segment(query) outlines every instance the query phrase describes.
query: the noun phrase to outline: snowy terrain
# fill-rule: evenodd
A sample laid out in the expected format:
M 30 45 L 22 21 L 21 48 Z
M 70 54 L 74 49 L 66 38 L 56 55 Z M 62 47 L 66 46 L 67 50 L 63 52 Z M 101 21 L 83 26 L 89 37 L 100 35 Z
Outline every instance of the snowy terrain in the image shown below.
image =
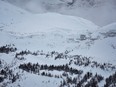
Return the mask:
M 116 22 L 116 0 L 5 0 L 3 1 L 7 1 L 12 4 L 19 7 L 24 9 L 30 12 L 35 13 L 42 13 L 51 12 L 55 12 L 68 15 L 72 15 L 82 17 L 86 19 L 90 20 L 96 24 L 102 26 L 106 25 L 110 23 Z
M 116 81 L 115 76 L 116 78 L 116 22 L 102 27 L 96 25 L 90 21 L 79 17 L 64 15 L 57 13 L 47 12 L 49 13 L 33 14 L 28 12 L 10 4 L 1 0 L 0 1 L 0 87 L 57 87 L 82 87 L 80 86 L 88 87 L 92 86 L 93 87 L 97 87 L 97 85 L 100 87 L 108 87 L 112 86 L 115 87 Z M 109 76 L 112 75 L 112 78 Z

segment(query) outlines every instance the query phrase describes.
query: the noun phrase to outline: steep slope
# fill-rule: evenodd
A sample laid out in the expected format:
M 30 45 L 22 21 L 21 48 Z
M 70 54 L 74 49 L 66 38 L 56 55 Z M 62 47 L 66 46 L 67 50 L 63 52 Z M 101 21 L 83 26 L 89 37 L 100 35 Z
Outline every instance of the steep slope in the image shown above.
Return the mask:
M 4 29 L 9 26 L 10 26 L 15 23 L 16 25 L 16 23 L 20 23 L 22 19 L 23 19 L 26 14 L 30 14 L 29 13 L 23 10 L 21 10 L 21 9 L 11 5 L 9 3 L 5 3 L 2 1 L 0 1 L 0 28 L 2 29 L 3 28 Z

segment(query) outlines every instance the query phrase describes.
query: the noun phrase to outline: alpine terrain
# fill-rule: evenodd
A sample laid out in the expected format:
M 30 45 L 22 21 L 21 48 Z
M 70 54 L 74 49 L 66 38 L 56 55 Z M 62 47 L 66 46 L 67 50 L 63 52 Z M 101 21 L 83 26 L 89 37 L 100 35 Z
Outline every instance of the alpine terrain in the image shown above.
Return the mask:
M 69 15 L 63 13 L 57 12 L 56 8 L 49 7 L 54 5 L 58 8 L 59 4 L 55 3 L 60 3 L 61 9 L 67 8 L 61 6 L 65 6 L 74 4 L 74 7 L 67 7 L 72 9 L 76 6 L 76 3 L 72 2 L 74 0 L 68 0 L 68 3 L 64 0 L 58 0 L 54 1 L 54 3 L 47 0 L 42 0 L 46 2 L 38 6 L 44 6 L 42 5 L 49 6 L 43 9 L 38 7 L 39 11 L 35 9 L 35 10 L 31 9 L 35 6 L 43 2 L 41 0 L 35 4 L 31 3 L 31 0 L 26 0 L 22 3 L 27 7 L 20 6 L 22 5 L 20 2 L 24 0 L 22 0 L 17 0 L 17 2 L 14 0 L 0 0 L 0 87 L 116 87 L 116 21 L 109 24 L 105 23 L 102 26 L 96 25 L 98 22 L 94 24 L 94 23 L 86 19 L 82 18 L 79 16 Z M 90 8 L 89 4 L 93 6 L 94 4 L 90 3 L 86 6 Z M 48 8 L 50 10 L 45 10 Z M 99 5 L 101 4 L 96 3 Z M 78 1 L 80 1 L 81 4 L 81 0 Z M 90 1 L 92 0 L 87 0 Z

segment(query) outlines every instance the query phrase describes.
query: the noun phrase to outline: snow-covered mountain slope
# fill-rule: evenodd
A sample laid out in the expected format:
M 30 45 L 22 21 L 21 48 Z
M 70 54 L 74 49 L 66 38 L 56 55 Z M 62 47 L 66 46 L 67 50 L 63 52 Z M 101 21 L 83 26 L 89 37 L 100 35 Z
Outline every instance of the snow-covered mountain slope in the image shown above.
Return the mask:
M 55 12 L 64 14 L 69 15 L 79 16 L 92 21 L 96 24 L 102 26 L 106 25 L 110 23 L 116 22 L 116 0 L 24 0 L 26 1 L 22 0 L 5 0 L 12 4 L 27 10 L 33 13 L 40 13 L 51 12 Z
M 27 15 L 28 17 L 23 18 L 20 23 L 14 24 L 13 24 L 10 26 L 7 27 L 9 28 L 5 27 L 9 30 L 10 32 L 10 30 L 14 32 L 27 33 L 42 32 L 48 32 L 54 28 L 60 28 L 57 30 L 61 29 L 74 31 L 77 30 L 94 30 L 99 26 L 97 26 L 91 22 L 79 17 L 68 16 L 55 13 L 44 13 L 46 14 L 31 15 Z
M 0 27 L 1 29 L 6 27 L 10 26 L 15 23 L 16 25 L 16 23 L 20 23 L 24 16 L 25 15 L 28 13 L 29 15 L 29 13 L 23 10 L 21 10 L 21 9 L 11 5 L 9 3 L 5 3 L 2 1 L 0 1 Z
M 56 28 L 60 28 L 72 30 L 78 30 L 85 29 L 83 30 L 87 29 L 86 30 L 90 29 L 94 30 L 98 27 L 96 25 L 91 22 L 79 17 L 68 16 L 55 13 L 51 13 L 39 14 L 30 14 L 18 8 L 17 7 L 17 10 L 15 6 L 12 6 L 7 3 L 4 6 L 4 4 L 2 1 L 0 7 L 1 8 L 0 11 L 0 17 L 1 15 L 0 21 L 1 27 L 3 27 L 8 31 L 10 31 L 22 33 L 29 33 L 40 32 L 40 31 L 42 32 L 49 31 L 48 29 Z M 6 6 L 7 4 L 8 6 L 7 8 Z
M 98 85 L 100 87 L 105 86 L 103 87 L 111 86 L 116 83 L 115 77 L 116 77 L 116 50 L 116 23 L 111 24 L 103 27 L 98 26 L 88 20 L 78 17 L 63 15 L 56 13 L 31 14 L 23 10 L 2 1 L 0 1 L 0 58 L 0 87 L 52 87 L 50 86 L 59 87 L 68 87 L 66 86 L 75 87 L 81 87 L 82 85 L 85 87 L 92 85 L 95 87 Z M 111 74 L 112 78 L 109 77 Z

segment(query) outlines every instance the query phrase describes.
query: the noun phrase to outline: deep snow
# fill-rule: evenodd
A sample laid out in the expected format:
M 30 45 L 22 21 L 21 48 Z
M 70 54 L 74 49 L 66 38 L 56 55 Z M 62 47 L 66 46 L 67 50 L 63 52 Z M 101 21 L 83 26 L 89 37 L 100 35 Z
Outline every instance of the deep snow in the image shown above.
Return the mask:
M 18 68 L 19 64 L 27 63 L 29 62 L 43 64 L 52 65 L 62 65 L 70 62 L 71 59 L 62 59 L 54 60 L 54 56 L 47 59 L 44 55 L 36 56 L 31 55 L 27 55 L 21 56 L 25 58 L 24 60 L 19 60 L 15 58 L 15 54 L 23 50 L 29 50 L 33 52 L 35 52 L 40 49 L 42 53 L 48 53 L 54 51 L 61 53 L 63 53 L 67 50 L 70 51 L 68 55 L 80 55 L 85 56 L 92 57 L 91 61 L 96 61 L 101 64 L 102 63 L 110 63 L 114 65 L 115 67 L 116 63 L 116 33 L 116 23 L 111 24 L 103 27 L 100 27 L 96 25 L 90 21 L 79 17 L 69 16 L 56 13 L 52 13 L 32 14 L 27 12 L 23 10 L 9 4 L 2 1 L 0 1 L 0 46 L 2 46 L 8 44 L 14 44 L 17 49 L 18 49 L 16 52 L 7 54 L 3 53 L 0 53 L 0 60 L 4 60 L 3 65 L 8 64 L 8 66 L 12 65 L 13 63 L 13 67 L 9 67 L 14 70 L 14 73 L 19 72 L 17 73 L 21 74 L 21 78 L 14 83 L 10 83 L 7 85 L 8 87 L 13 86 L 21 85 L 21 87 L 29 87 L 27 86 L 34 87 L 39 87 L 37 86 L 45 87 L 49 87 L 53 86 L 55 87 L 59 86 L 61 80 L 63 79 L 59 79 L 52 77 L 53 78 L 43 76 L 39 76 L 35 74 L 31 74 L 27 72 L 23 71 Z M 70 66 L 81 69 L 85 72 L 90 71 L 95 74 L 97 71 L 100 75 L 101 73 L 105 78 L 115 72 L 115 69 L 114 71 L 108 70 L 110 71 L 104 71 L 98 68 L 94 68 L 94 69 L 89 66 L 87 67 L 82 66 L 78 67 L 72 63 Z M 62 71 L 52 71 L 50 72 L 57 75 L 60 73 L 62 73 Z M 99 84 L 103 86 L 104 81 Z

